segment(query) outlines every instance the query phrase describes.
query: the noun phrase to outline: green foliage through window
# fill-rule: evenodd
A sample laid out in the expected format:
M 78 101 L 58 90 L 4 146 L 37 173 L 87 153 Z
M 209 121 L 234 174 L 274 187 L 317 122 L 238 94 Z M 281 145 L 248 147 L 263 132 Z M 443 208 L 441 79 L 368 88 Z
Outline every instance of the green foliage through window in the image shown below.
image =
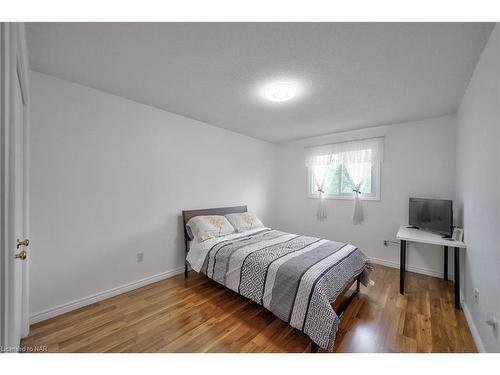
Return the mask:
M 330 194 L 349 193 L 353 193 L 353 182 L 349 174 L 348 168 L 344 165 L 333 165 L 329 173 L 325 185 L 325 193 Z M 368 194 L 372 193 L 372 181 L 373 169 L 371 163 L 363 163 L 363 182 L 361 188 L 361 193 Z

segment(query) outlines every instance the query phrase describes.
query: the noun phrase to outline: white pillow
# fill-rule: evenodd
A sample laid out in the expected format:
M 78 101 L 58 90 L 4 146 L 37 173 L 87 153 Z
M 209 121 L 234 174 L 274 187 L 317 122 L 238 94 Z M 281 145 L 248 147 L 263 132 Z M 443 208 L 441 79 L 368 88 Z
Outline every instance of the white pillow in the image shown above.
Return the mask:
M 236 230 L 238 232 L 242 232 L 250 230 L 264 227 L 263 223 L 259 219 L 255 214 L 248 212 L 243 213 L 239 213 L 224 215 Z
M 197 216 L 192 218 L 187 222 L 186 226 L 188 230 L 188 234 L 190 231 L 194 236 L 198 242 L 201 242 L 211 238 L 219 237 L 227 235 L 235 232 L 234 228 L 224 216 L 211 215 L 209 216 Z

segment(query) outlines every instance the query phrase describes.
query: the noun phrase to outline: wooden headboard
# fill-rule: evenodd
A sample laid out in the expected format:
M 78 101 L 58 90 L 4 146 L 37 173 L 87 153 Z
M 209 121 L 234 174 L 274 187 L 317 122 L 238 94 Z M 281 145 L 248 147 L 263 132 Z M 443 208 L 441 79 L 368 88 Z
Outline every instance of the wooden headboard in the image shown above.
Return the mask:
M 185 249 L 187 254 L 188 248 L 188 242 L 190 239 L 187 233 L 186 229 L 186 225 L 189 220 L 193 217 L 197 216 L 214 215 L 220 215 L 222 216 L 233 213 L 242 213 L 247 212 L 247 206 L 222 207 L 206 209 L 188 210 L 182 211 L 183 221 L 183 226 L 185 241 Z

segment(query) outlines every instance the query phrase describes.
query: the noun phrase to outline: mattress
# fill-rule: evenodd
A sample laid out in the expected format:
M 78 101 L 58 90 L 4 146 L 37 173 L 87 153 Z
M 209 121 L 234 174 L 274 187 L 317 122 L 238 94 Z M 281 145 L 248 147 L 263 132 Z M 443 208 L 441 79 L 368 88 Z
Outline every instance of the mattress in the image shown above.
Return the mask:
M 314 342 L 327 351 L 332 351 L 339 322 L 339 318 L 330 304 L 356 277 L 361 276 L 361 282 L 366 285 L 369 283 L 369 275 L 372 268 L 365 254 L 354 245 L 307 236 L 292 234 L 268 228 L 260 228 L 254 230 L 212 239 L 200 243 L 191 242 L 187 260 L 194 270 L 202 273 L 219 283 L 266 308 L 279 318 L 308 335 Z

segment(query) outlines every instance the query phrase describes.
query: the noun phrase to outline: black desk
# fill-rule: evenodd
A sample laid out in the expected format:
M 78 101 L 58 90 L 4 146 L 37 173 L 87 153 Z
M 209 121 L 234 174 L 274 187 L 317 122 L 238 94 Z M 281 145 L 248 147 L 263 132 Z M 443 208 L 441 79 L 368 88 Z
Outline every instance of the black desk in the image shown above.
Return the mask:
M 448 280 L 448 247 L 454 247 L 454 270 L 455 278 L 454 282 L 455 308 L 460 309 L 460 266 L 459 262 L 460 256 L 460 248 L 466 249 L 466 245 L 463 241 L 458 241 L 442 238 L 440 235 L 405 226 L 401 226 L 398 231 L 396 238 L 400 240 L 400 293 L 404 295 L 404 286 L 406 267 L 406 262 L 407 242 L 414 242 L 438 245 L 444 247 L 444 280 Z

